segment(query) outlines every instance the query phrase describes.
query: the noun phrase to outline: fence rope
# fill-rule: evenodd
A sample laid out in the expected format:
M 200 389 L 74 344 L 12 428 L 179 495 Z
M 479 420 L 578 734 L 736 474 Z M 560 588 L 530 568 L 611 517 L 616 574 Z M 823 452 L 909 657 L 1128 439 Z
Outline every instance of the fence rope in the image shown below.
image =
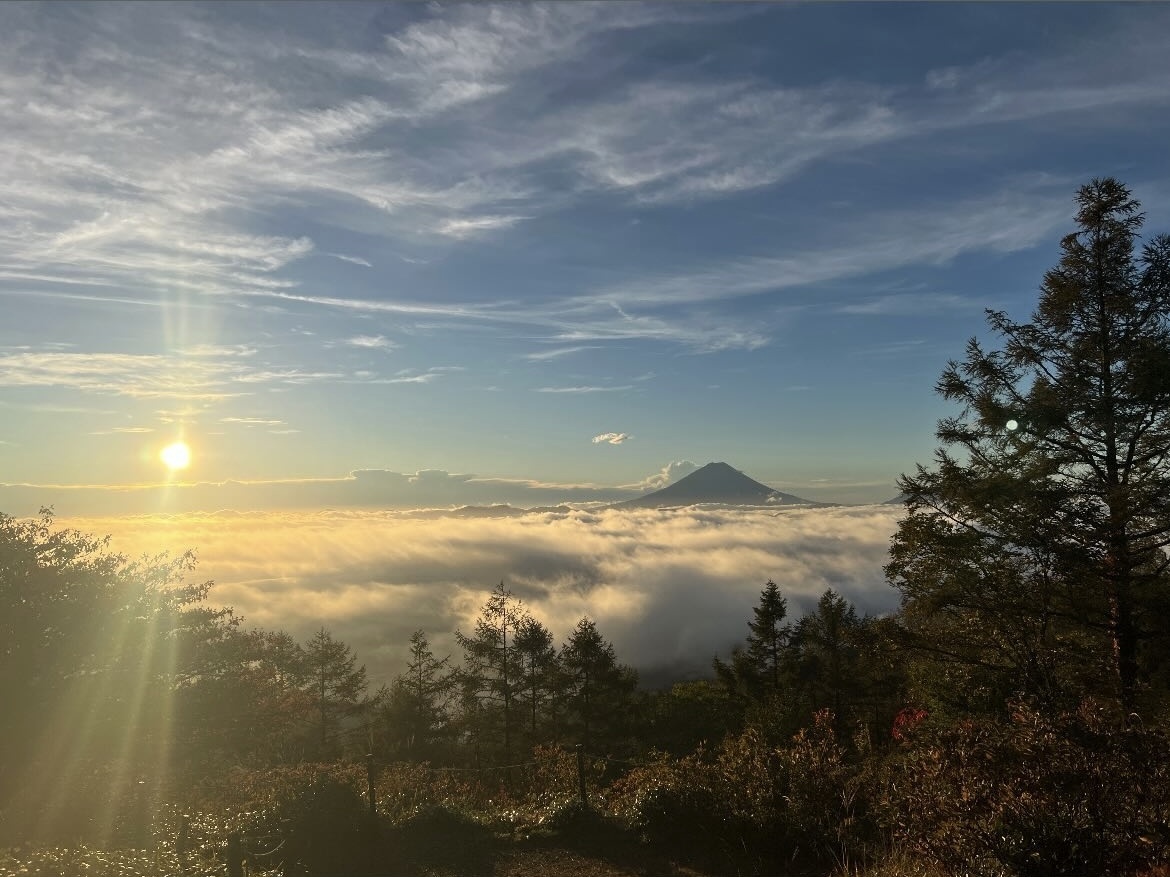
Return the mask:
M 495 765 L 483 767 L 438 767 L 424 766 L 411 762 L 391 762 L 391 764 L 409 764 L 414 769 L 431 774 L 442 773 L 481 773 L 539 766 L 541 762 L 533 761 L 528 761 L 507 765 Z M 642 761 L 616 758 L 611 756 L 585 753 L 584 757 L 596 762 L 600 762 L 624 765 L 635 767 L 652 767 L 662 763 L 655 761 Z

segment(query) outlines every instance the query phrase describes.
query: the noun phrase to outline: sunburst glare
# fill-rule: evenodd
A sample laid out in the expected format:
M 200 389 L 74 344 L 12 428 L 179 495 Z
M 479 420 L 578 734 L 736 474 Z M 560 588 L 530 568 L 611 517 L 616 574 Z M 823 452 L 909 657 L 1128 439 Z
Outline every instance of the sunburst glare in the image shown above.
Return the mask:
M 163 448 L 159 455 L 162 462 L 171 470 L 185 469 L 190 465 L 191 459 L 190 447 L 184 441 L 176 441 Z

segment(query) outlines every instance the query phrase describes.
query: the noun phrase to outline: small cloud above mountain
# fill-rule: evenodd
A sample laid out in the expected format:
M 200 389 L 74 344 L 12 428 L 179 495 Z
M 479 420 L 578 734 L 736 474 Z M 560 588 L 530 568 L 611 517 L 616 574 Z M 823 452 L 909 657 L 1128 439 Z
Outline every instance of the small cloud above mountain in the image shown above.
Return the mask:
M 699 468 L 694 462 L 687 460 L 669 462 L 662 470 L 649 476 L 636 484 L 632 486 L 645 491 L 657 490 L 667 486 L 695 471 Z
M 633 437 L 625 433 L 614 433 L 610 432 L 597 435 L 592 438 L 592 442 L 595 444 L 607 443 L 608 444 L 619 445 Z

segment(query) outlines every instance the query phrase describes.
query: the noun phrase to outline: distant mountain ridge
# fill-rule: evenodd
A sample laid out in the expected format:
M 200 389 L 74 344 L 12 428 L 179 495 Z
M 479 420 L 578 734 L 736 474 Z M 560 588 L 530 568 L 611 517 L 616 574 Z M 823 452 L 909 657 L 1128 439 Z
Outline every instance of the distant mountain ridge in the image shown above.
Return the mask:
M 711 462 L 668 486 L 641 497 L 619 503 L 614 507 L 623 508 L 660 508 L 709 503 L 734 505 L 767 506 L 801 505 L 822 506 L 827 504 L 814 502 L 776 490 L 756 481 L 724 462 Z

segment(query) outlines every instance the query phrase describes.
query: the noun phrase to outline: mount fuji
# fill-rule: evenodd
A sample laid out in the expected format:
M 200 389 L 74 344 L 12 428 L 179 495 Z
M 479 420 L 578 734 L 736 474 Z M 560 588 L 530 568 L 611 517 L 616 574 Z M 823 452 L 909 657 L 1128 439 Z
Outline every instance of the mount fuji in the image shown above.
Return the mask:
M 671 485 L 638 498 L 619 503 L 616 507 L 635 508 L 661 508 L 710 503 L 753 506 L 781 506 L 794 505 L 821 506 L 826 504 L 812 502 L 796 496 L 778 491 L 752 479 L 725 462 L 712 462 L 700 468 Z

